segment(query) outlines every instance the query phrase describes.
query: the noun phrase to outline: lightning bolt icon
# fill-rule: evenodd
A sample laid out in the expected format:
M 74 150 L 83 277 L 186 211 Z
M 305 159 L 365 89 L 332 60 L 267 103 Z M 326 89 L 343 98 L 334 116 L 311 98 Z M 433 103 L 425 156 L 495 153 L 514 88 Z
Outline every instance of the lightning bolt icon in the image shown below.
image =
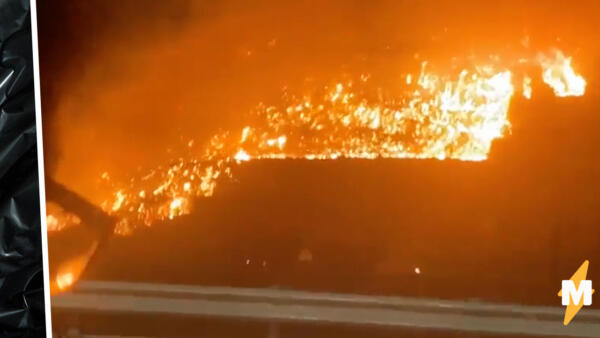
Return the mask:
M 563 324 L 567 326 L 570 322 L 583 306 L 583 302 L 581 299 L 576 306 L 573 303 L 571 299 L 569 304 L 566 308 L 564 320 Z M 576 288 L 579 288 L 581 281 L 586 279 L 589 263 L 588 259 L 583 263 L 573 275 L 570 279 L 575 284 Z M 558 293 L 558 297 L 562 297 L 562 288 Z M 595 292 L 592 290 L 592 294 Z

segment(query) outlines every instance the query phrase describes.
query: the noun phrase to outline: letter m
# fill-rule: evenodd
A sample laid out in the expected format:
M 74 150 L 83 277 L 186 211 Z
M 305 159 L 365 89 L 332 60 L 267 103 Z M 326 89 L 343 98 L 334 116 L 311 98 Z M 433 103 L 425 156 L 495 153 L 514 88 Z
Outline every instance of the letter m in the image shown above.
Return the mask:
M 571 280 L 562 280 L 562 305 L 567 306 L 571 304 L 570 299 L 573 305 L 579 305 L 579 304 L 583 296 L 583 305 L 588 306 L 592 304 L 592 284 L 591 280 L 582 280 L 580 283 L 579 288 L 576 288 L 575 283 Z

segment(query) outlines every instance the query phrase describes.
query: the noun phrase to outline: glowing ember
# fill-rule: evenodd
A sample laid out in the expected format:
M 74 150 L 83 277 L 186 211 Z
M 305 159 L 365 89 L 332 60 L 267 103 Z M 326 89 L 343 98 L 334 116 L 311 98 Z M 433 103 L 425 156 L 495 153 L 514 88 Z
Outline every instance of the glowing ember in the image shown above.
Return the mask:
M 542 72 L 543 81 L 551 87 L 556 95 L 560 97 L 571 96 L 582 96 L 585 92 L 586 82 L 583 77 L 575 73 L 571 65 L 571 57 L 565 57 L 561 51 L 554 51 L 554 58 L 542 54 L 538 57 L 539 61 L 543 68 L 543 74 Z
M 48 202 L 46 206 L 47 212 L 47 216 L 46 220 L 48 232 L 55 232 L 60 231 L 71 226 L 77 225 L 81 222 L 80 218 L 76 215 L 72 213 L 66 212 L 62 207 L 57 204 L 52 202 Z
M 46 223 L 47 221 L 47 231 L 57 231 L 62 229 L 61 226 L 61 224 L 56 216 L 52 214 L 49 214 L 48 213 Z
M 242 149 L 241 149 L 234 155 L 234 159 L 239 162 L 248 161 L 250 160 L 250 156 Z
M 184 209 L 183 209 L 185 201 L 185 199 L 181 197 L 175 197 L 171 202 L 169 208 L 169 219 L 171 219 L 184 213 Z
M 339 82 L 298 98 L 285 92 L 282 105 L 258 105 L 239 132 L 229 131 L 215 134 L 195 159 L 178 158 L 169 167 L 159 167 L 122 185 L 101 205 L 105 211 L 119 217 L 114 233 L 122 235 L 130 234 L 139 225 L 150 225 L 159 220 L 171 219 L 190 212 L 194 198 L 213 196 L 218 180 L 223 176 L 231 176 L 232 167 L 256 159 L 281 159 L 334 160 L 340 158 L 356 158 L 367 159 L 384 158 L 449 159 L 473 161 L 486 160 L 495 139 L 502 137 L 510 125 L 507 117 L 510 101 L 515 91 L 511 70 L 497 66 L 500 59 L 494 56 L 492 64 L 474 67 L 452 74 L 439 74 L 433 71 L 423 62 L 420 74 L 408 74 L 403 78 L 404 90 L 395 97 L 369 96 L 363 88 L 371 76 L 363 73 L 357 82 Z M 582 96 L 587 82 L 571 68 L 571 58 L 556 50 L 552 56 L 539 55 L 535 63 L 542 67 L 542 80 L 551 87 L 557 96 Z M 91 249 L 59 267 L 51 285 L 51 293 L 65 291 L 78 279 L 96 247 L 95 242 Z M 49 202 L 47 206 L 47 231 L 59 231 L 72 224 L 78 224 L 81 220 Z M 532 96 L 532 79 L 526 74 L 520 74 L 522 95 L 529 100 Z M 107 172 L 100 174 L 103 181 L 110 182 L 112 177 Z M 518 58 L 518 64 L 534 63 L 530 59 Z M 421 268 L 415 267 L 414 274 L 421 275 Z M 189 140 L 185 146 L 192 147 L 195 141 Z
M 56 275 L 51 281 L 50 286 L 50 290 L 51 294 L 55 294 L 59 292 L 62 292 L 70 288 L 79 278 L 84 269 L 97 247 L 98 243 L 96 240 L 86 251 L 69 260 L 64 262 L 58 267 Z
M 482 70 L 473 72 L 463 71 L 456 81 L 423 71 L 409 97 L 371 103 L 353 91 L 353 82 L 335 84 L 334 88 L 320 97 L 305 97 L 301 100 L 289 102 L 287 107 L 259 106 L 255 112 L 259 119 L 256 125 L 244 127 L 239 143 L 232 137 L 222 136 L 223 143 L 218 147 L 234 154 L 235 161 L 266 158 L 297 158 L 314 159 L 357 158 L 449 158 L 465 160 L 482 160 L 486 158 L 493 139 L 500 137 L 508 123 L 506 116 L 513 91 L 510 71 L 494 72 Z
M 532 92 L 531 83 L 531 78 L 527 76 L 525 76 L 523 80 L 523 96 L 528 99 L 531 99 Z
M 118 191 L 116 194 L 116 197 L 114 202 L 113 203 L 112 207 L 112 211 L 116 211 L 119 210 L 124 201 L 126 197 L 124 193 L 122 191 Z
M 71 286 L 75 280 L 75 276 L 72 272 L 68 271 L 68 272 L 61 274 L 59 274 L 56 278 L 56 283 L 59 289 L 63 290 Z

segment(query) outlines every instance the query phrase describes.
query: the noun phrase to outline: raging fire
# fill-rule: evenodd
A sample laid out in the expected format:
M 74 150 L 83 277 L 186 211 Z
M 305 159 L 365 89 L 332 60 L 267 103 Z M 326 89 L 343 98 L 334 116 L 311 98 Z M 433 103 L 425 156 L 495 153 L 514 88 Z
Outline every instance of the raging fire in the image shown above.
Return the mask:
M 179 158 L 169 165 L 156 168 L 117 187 L 114 194 L 101 205 L 107 213 L 118 216 L 115 232 L 122 235 L 130 233 L 139 225 L 150 225 L 158 220 L 171 219 L 190 212 L 194 198 L 212 196 L 220 177 L 231 177 L 233 167 L 248 161 L 260 159 L 281 159 L 332 160 L 340 158 L 374 159 L 379 158 L 448 159 L 471 161 L 481 161 L 487 158 L 493 141 L 503 136 L 510 126 L 507 116 L 511 99 L 516 90 L 529 100 L 532 96 L 532 78 L 527 74 L 515 74 L 510 68 L 498 66 L 496 61 L 449 74 L 437 73 L 424 61 L 419 74 L 406 74 L 401 82 L 404 89 L 392 97 L 377 96 L 373 98 L 366 93 L 365 86 L 371 75 L 364 74 L 356 81 L 340 81 L 307 95 L 295 96 L 285 91 L 282 104 L 274 105 L 259 104 L 251 113 L 246 125 L 238 130 L 219 132 L 212 137 L 199 155 L 194 158 Z M 582 96 L 587 82 L 571 67 L 571 59 L 558 50 L 549 55 L 540 54 L 536 59 L 518 59 L 519 64 L 527 63 L 541 66 L 541 78 L 559 96 Z M 66 290 L 77 280 L 97 246 L 95 241 L 89 250 L 58 267 L 56 275 L 51 284 L 52 293 Z M 80 224 L 80 219 L 49 202 L 47 219 L 48 231 L 59 231 L 73 224 Z M 112 180 L 107 172 L 100 175 L 106 183 Z M 191 147 L 195 140 L 191 140 L 186 144 Z
M 402 80 L 403 91 L 389 97 L 369 96 L 365 88 L 370 75 L 364 74 L 356 81 L 341 81 L 302 96 L 296 96 L 285 91 L 280 105 L 259 104 L 249 115 L 247 124 L 238 130 L 219 132 L 211 138 L 199 156 L 191 159 L 179 158 L 169 166 L 155 168 L 142 176 L 131 179 L 128 184 L 119 186 L 112 197 L 102 205 L 106 211 L 120 218 L 115 231 L 119 234 L 128 234 L 139 224 L 149 225 L 158 220 L 170 219 L 190 212 L 193 198 L 212 196 L 221 176 L 230 176 L 233 167 L 247 161 L 262 159 L 284 159 L 331 160 L 341 158 L 373 159 L 378 158 L 449 159 L 471 161 L 479 161 L 487 159 L 493 140 L 503 136 L 510 126 L 507 116 L 511 99 L 516 90 L 529 99 L 532 94 L 532 78 L 527 74 L 517 74 L 507 67 L 502 67 L 498 56 L 494 56 L 488 63 L 461 70 L 452 74 L 436 72 L 427 62 L 423 62 L 419 74 L 407 74 Z M 518 58 L 518 64 L 527 63 L 541 67 L 541 79 L 551 87 L 557 96 L 579 96 L 584 94 L 586 82 L 571 66 L 571 59 L 558 50 L 550 54 L 541 54 L 533 59 Z M 109 175 L 103 172 L 102 177 L 109 181 Z M 55 223 L 49 214 L 48 224 Z

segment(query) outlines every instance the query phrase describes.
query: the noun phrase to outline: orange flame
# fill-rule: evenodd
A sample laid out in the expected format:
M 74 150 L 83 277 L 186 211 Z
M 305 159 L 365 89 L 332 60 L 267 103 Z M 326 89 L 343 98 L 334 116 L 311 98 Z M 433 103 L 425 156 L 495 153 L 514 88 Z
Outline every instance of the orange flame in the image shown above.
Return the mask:
M 352 81 L 340 82 L 323 90 L 320 95 L 310 95 L 297 98 L 286 94 L 284 106 L 267 106 L 261 103 L 253 112 L 253 121 L 238 132 L 225 132 L 216 134 L 210 139 L 201 156 L 191 160 L 180 158 L 170 167 L 153 169 L 146 175 L 132 179 L 128 185 L 120 187 L 103 205 L 104 210 L 120 217 L 114 232 L 123 235 L 131 233 L 138 224 L 150 225 L 157 220 L 171 219 L 191 212 L 193 199 L 200 196 L 207 197 L 212 195 L 221 176 L 231 176 L 231 168 L 244 162 L 257 159 L 281 159 L 290 158 L 330 160 L 341 158 L 418 158 L 450 159 L 474 161 L 486 160 L 494 140 L 501 137 L 510 126 L 507 116 L 510 101 L 515 91 L 512 71 L 487 65 L 463 70 L 455 77 L 432 73 L 424 62 L 419 75 L 407 74 L 404 81 L 407 90 L 400 97 L 370 101 Z M 570 57 L 565 57 L 561 51 L 555 51 L 553 56 L 539 55 L 536 61 L 542 68 L 542 80 L 554 90 L 557 96 L 582 96 L 585 91 L 586 81 L 572 69 Z M 51 293 L 64 292 L 76 282 L 97 246 L 96 241 L 90 250 L 62 264 L 51 284 Z M 59 231 L 66 227 L 81 221 L 49 202 L 47 220 L 48 231 Z M 530 99 L 532 95 L 531 78 L 524 74 L 521 89 L 523 97 Z M 362 74 L 359 84 L 365 83 L 371 76 Z M 111 180 L 107 172 L 100 175 L 105 182 Z M 521 57 L 519 63 L 531 62 Z M 194 141 L 186 143 L 190 148 Z
M 68 290 L 79 278 L 96 249 L 98 244 L 97 242 L 93 242 L 92 246 L 85 252 L 69 260 L 62 263 L 58 268 L 55 276 L 50 283 L 50 290 L 51 294 L 54 294 Z
M 48 232 L 57 232 L 62 230 L 71 226 L 77 225 L 81 223 L 81 221 L 77 215 L 67 212 L 63 208 L 57 204 L 49 201 L 46 205 L 47 213 L 46 223 Z
M 560 97 L 573 96 L 582 96 L 585 92 L 586 82 L 583 77 L 575 73 L 575 72 L 571 65 L 571 57 L 565 57 L 562 52 L 557 50 L 558 51 L 554 51 L 554 58 L 541 54 L 540 54 L 538 58 L 543 69 L 542 78 L 543 76 L 543 81 L 551 87 L 556 95 Z
M 121 216 L 115 231 L 119 234 L 128 234 L 139 224 L 149 225 L 158 220 L 170 219 L 190 212 L 195 197 L 212 195 L 221 176 L 231 176 L 232 167 L 251 160 L 292 158 L 329 160 L 340 158 L 384 158 L 449 159 L 479 161 L 487 159 L 493 140 L 502 137 L 510 126 L 507 117 L 510 101 L 515 91 L 512 70 L 488 64 L 463 70 L 455 76 L 434 73 L 424 62 L 420 74 L 408 74 L 403 81 L 405 89 L 398 97 L 370 100 L 360 88 L 371 76 L 362 74 L 359 82 L 345 81 L 325 88 L 316 94 L 299 97 L 284 93 L 285 105 L 271 106 L 260 104 L 250 115 L 252 121 L 238 132 L 226 132 L 214 134 L 199 157 L 191 160 L 180 158 L 170 167 L 154 169 L 144 176 L 134 178 L 125 186 L 121 186 L 103 206 L 106 211 Z M 542 79 L 553 89 L 557 96 L 579 96 L 585 93 L 585 80 L 572 69 L 570 57 L 565 57 L 562 52 L 556 51 L 551 55 L 539 55 L 536 60 L 519 58 L 517 63 L 534 62 L 542 66 Z M 519 89 L 526 98 L 531 98 L 531 78 L 525 75 Z M 102 173 L 103 180 L 109 180 L 109 174 Z

